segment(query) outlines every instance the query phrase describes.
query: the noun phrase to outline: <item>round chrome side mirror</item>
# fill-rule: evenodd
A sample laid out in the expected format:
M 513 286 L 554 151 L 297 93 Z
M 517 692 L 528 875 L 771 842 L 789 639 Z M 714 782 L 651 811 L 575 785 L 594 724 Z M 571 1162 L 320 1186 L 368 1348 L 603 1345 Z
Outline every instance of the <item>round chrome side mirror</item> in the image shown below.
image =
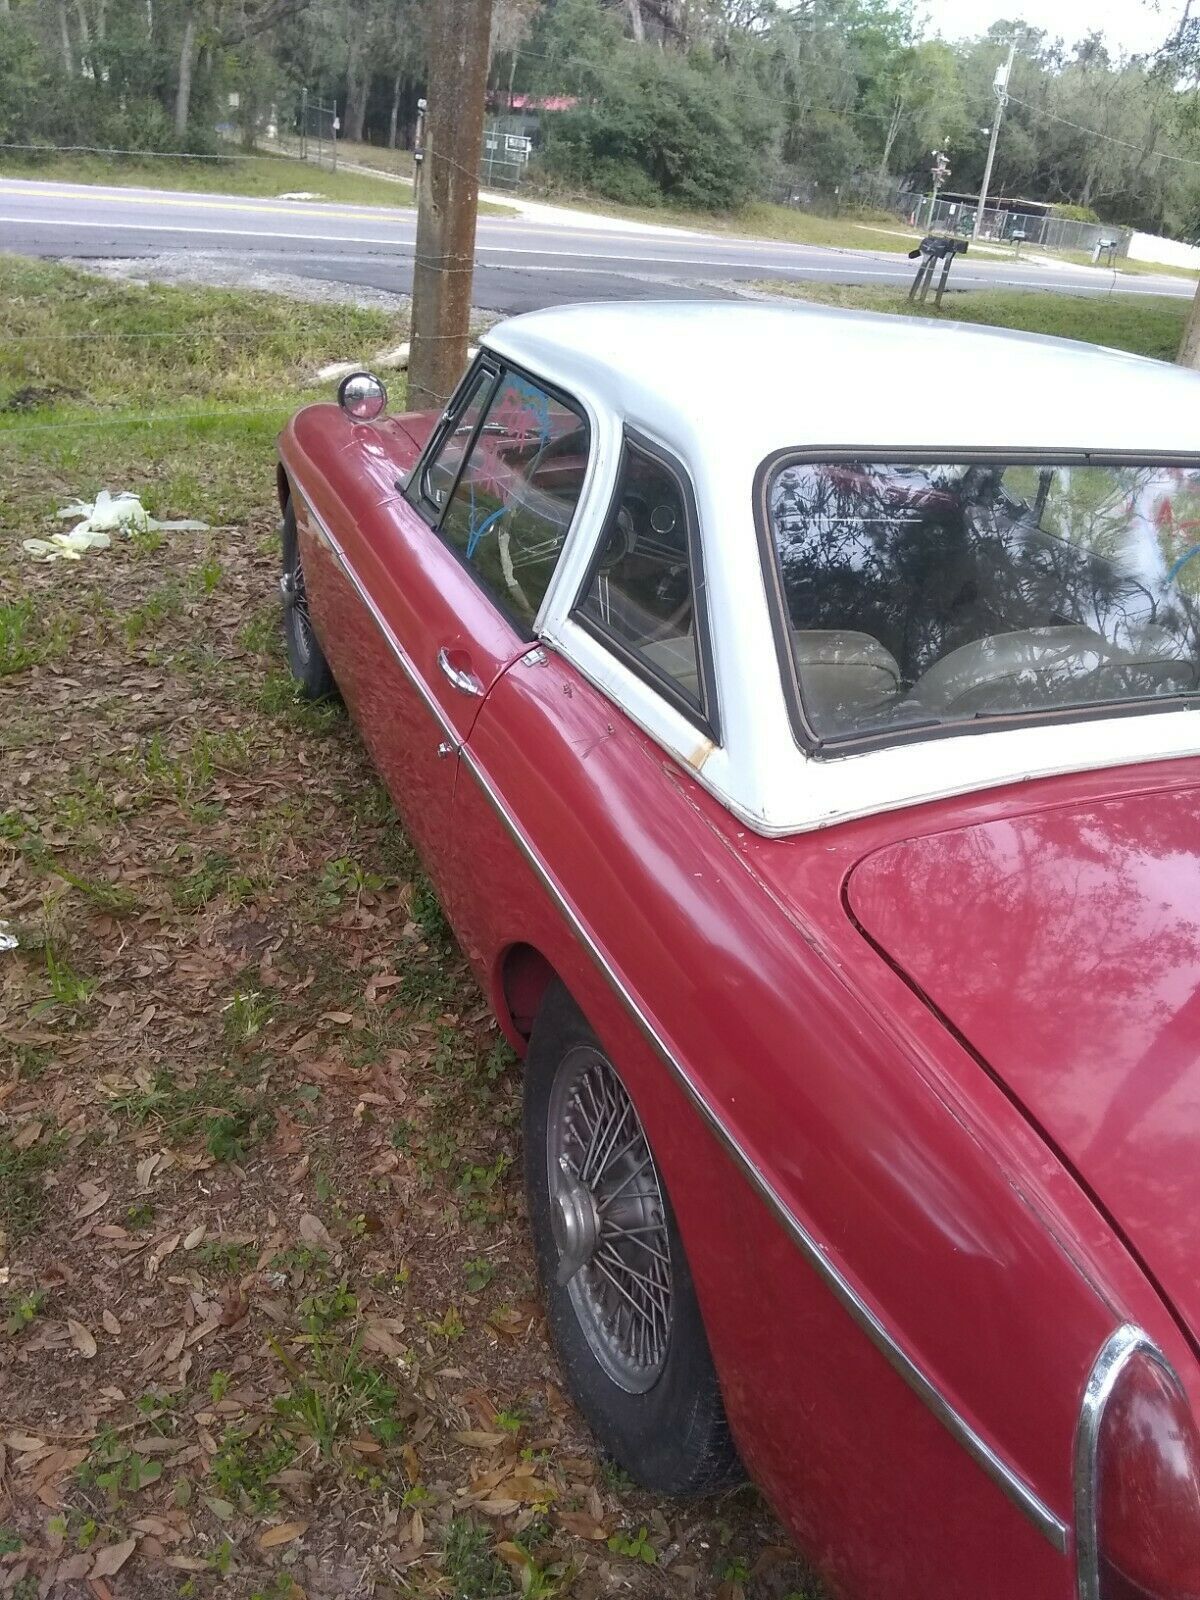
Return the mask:
M 337 394 L 337 401 L 342 410 L 352 419 L 363 422 L 373 420 L 383 412 L 387 403 L 387 391 L 381 380 L 369 372 L 359 371 L 347 375 L 340 383 Z

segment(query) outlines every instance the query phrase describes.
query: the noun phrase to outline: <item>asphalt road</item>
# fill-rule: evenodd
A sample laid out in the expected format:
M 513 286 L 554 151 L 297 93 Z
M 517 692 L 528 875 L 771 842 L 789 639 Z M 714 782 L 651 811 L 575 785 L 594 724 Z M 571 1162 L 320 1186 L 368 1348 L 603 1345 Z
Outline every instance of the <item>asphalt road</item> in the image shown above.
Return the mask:
M 236 256 L 250 268 L 406 293 L 411 289 L 415 220 L 412 210 L 0 179 L 0 249 L 31 255 L 86 259 L 141 256 L 180 250 Z M 553 303 L 592 299 L 683 298 L 734 292 L 733 285 L 767 279 L 887 285 L 910 283 L 915 267 L 904 256 L 717 237 L 672 230 L 621 231 L 612 227 L 485 215 L 479 219 L 473 302 L 485 310 L 509 314 Z M 958 260 L 950 280 L 955 288 L 1011 287 L 1076 294 L 1130 293 L 1191 298 L 1196 285 L 1182 278 L 1118 276 L 1087 267 L 1049 267 L 990 260 L 979 254 Z

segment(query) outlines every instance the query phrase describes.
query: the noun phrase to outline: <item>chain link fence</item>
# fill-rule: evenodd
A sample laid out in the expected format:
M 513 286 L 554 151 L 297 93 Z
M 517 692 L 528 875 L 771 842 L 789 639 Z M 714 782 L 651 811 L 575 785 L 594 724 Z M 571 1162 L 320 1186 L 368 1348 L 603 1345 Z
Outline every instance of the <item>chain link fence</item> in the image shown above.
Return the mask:
M 771 197 L 779 203 L 828 216 L 850 211 L 886 212 L 920 233 L 935 231 L 973 236 L 977 206 L 972 201 L 922 192 L 899 180 L 859 173 L 838 184 L 823 184 L 807 180 L 784 181 L 776 185 Z M 984 210 L 979 241 L 1062 254 L 1084 255 L 1104 261 L 1127 255 L 1133 234 L 1129 229 L 1101 223 L 1085 222 L 991 205 Z
M 338 162 L 338 120 L 336 102 L 328 102 L 303 87 L 278 104 L 266 124 L 261 141 L 268 148 L 336 171 Z
M 1098 259 L 1126 256 L 1132 236 L 1132 230 L 1111 225 L 1077 221 L 1045 214 L 1037 214 L 988 206 L 983 212 L 978 236 L 980 241 L 1041 250 L 1053 253 L 1082 254 Z M 907 215 L 915 227 L 924 231 L 943 231 L 966 235 L 973 235 L 978 207 L 969 202 L 922 195 L 913 197 L 914 205 Z
M 488 118 L 485 126 L 480 171 L 481 184 L 490 188 L 517 188 L 524 182 L 533 144 L 523 117 L 499 117 Z

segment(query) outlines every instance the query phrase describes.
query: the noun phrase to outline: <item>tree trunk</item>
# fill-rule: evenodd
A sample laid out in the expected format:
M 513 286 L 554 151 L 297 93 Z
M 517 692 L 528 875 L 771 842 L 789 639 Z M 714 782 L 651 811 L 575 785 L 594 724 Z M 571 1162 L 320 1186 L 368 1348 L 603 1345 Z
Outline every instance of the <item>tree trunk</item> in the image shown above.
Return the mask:
M 85 4 L 85 0 L 76 0 L 76 11 L 79 25 L 81 44 L 81 64 L 89 65 L 94 76 L 95 70 L 94 64 L 91 60 L 91 36 Z
M 362 38 L 352 19 L 347 17 L 348 25 L 351 31 L 348 43 L 347 74 L 347 96 L 343 121 L 343 138 L 361 143 L 365 118 L 367 89 L 369 81 L 369 72 L 360 67 L 362 56 Z
M 512 114 L 514 97 L 514 82 L 519 56 L 519 49 L 514 45 L 510 58 L 510 64 L 507 89 L 507 111 Z
M 641 0 L 627 0 L 627 6 L 633 39 L 640 44 L 645 41 L 645 25 L 641 5 Z
M 60 42 L 65 70 L 68 77 L 73 77 L 75 70 L 74 54 L 68 24 L 66 0 L 58 0 L 57 7 L 57 17 L 59 26 Z
M 362 142 L 363 138 L 370 77 L 368 70 L 364 69 L 359 75 L 349 81 L 343 137 L 351 142 Z
M 460 379 L 466 364 L 489 47 L 491 0 L 440 0 L 432 9 L 429 40 L 428 113 L 425 132 L 425 162 L 420 189 L 412 293 L 410 362 L 407 404 L 414 409 L 440 410 Z
M 195 50 L 195 14 L 190 6 L 187 11 L 180 53 L 177 89 L 174 114 L 174 130 L 177 139 L 182 140 L 186 137 L 189 118 Z
M 390 112 L 388 146 L 390 150 L 395 150 L 397 146 L 398 119 L 402 80 L 402 75 L 398 73 L 394 77 L 392 102 Z
M 878 170 L 878 179 L 882 182 L 887 178 L 890 156 L 903 118 L 904 100 L 902 94 L 897 94 Z
M 1198 285 L 1196 295 L 1193 301 L 1185 328 L 1177 358 L 1178 363 L 1184 366 L 1200 370 L 1200 285 Z

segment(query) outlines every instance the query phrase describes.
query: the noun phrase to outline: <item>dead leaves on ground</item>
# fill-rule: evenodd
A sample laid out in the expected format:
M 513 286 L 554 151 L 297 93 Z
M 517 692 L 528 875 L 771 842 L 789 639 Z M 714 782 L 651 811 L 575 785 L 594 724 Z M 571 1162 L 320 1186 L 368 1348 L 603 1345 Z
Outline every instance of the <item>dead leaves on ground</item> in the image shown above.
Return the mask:
M 535 1290 L 515 1163 L 518 1085 L 462 961 L 413 897 L 413 860 L 353 733 L 336 711 L 300 708 L 285 692 L 270 600 L 275 576 L 264 514 L 217 544 L 182 535 L 149 558 L 120 547 L 88 571 L 31 578 L 40 598 L 71 605 L 78 624 L 65 665 L 22 675 L 22 726 L 0 764 L 0 905 L 22 932 L 21 950 L 0 956 L 0 1032 L 17 1053 L 0 1074 L 0 1138 L 17 1184 L 4 1192 L 0 1270 L 10 1329 L 0 1354 L 7 1375 L 0 1467 L 20 1545 L 0 1544 L 0 1595 L 73 1582 L 98 1600 L 163 1594 L 159 1579 L 246 1594 L 290 1573 L 293 1600 L 371 1588 L 383 1595 L 445 1597 L 475 1561 L 497 1593 L 669 1597 L 715 1594 L 724 1550 L 750 1564 L 779 1534 L 753 1496 L 681 1515 L 605 1475 L 558 1385 Z M 619 1534 L 644 1527 L 656 1565 L 621 1555 Z M 771 1597 L 795 1586 L 763 1575 L 751 1593 Z

